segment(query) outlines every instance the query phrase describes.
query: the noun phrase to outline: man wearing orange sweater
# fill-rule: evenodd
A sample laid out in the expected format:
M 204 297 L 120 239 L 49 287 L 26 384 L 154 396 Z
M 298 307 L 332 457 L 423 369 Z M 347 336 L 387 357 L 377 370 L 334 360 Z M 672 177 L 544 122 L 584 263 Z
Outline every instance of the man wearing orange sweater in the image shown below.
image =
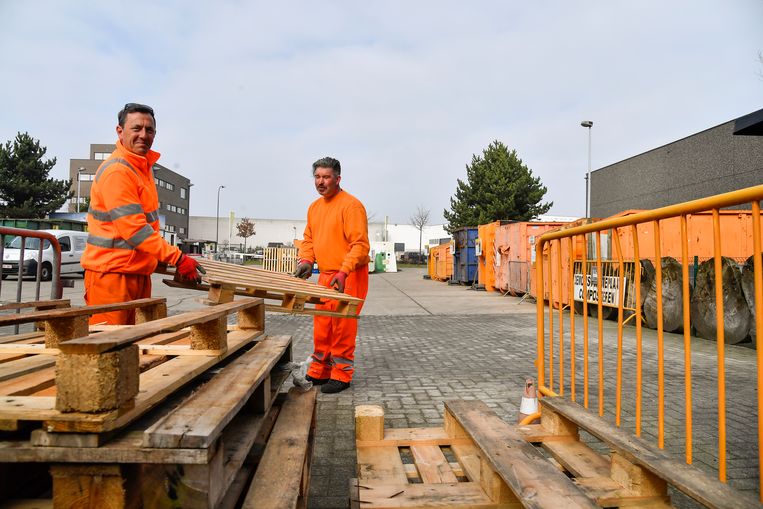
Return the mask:
M 304 239 L 299 249 L 299 264 L 295 275 L 307 280 L 311 275 L 313 262 L 317 261 L 320 271 L 318 283 L 364 300 L 368 290 L 369 245 L 366 210 L 359 200 L 340 188 L 341 174 L 340 161 L 326 156 L 312 164 L 315 187 L 321 197 L 311 204 L 308 210 Z M 322 393 L 338 393 L 349 387 L 354 373 L 354 355 L 358 323 L 357 319 L 314 316 L 314 350 L 307 378 L 316 385 L 321 385 Z M 319 309 L 336 310 L 338 301 L 329 301 L 315 307 Z M 363 305 L 358 307 L 359 314 Z

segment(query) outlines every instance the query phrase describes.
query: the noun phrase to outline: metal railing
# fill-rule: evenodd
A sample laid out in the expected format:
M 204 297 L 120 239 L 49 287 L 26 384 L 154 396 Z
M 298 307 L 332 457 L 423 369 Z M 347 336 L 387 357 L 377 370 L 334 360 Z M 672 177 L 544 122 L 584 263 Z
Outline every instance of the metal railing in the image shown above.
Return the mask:
M 39 239 L 37 250 L 36 265 L 36 271 L 34 275 L 35 292 L 33 300 L 40 300 L 43 260 L 44 241 L 48 240 L 53 248 L 53 260 L 52 267 L 50 299 L 60 299 L 63 295 L 63 287 L 61 281 L 61 248 L 55 236 L 47 232 L 5 227 L 0 227 L 0 260 L 2 264 L 0 282 L 0 292 L 2 292 L 2 285 L 6 277 L 15 275 L 17 279 L 16 283 L 15 302 L 21 302 L 24 277 L 30 275 L 25 273 L 25 255 L 27 239 L 32 238 Z M 6 260 L 5 256 L 8 240 L 20 237 L 20 246 L 18 252 L 18 259 Z M 15 333 L 18 333 L 18 325 L 15 325 Z M 20 308 L 15 311 L 20 313 Z
M 657 446 L 665 448 L 665 332 L 663 326 L 663 291 L 661 225 L 663 220 L 679 218 L 680 258 L 682 281 L 684 416 L 683 429 L 686 463 L 693 461 L 692 366 L 689 268 L 696 260 L 690 256 L 687 216 L 704 211 L 712 211 L 712 231 L 692 232 L 692 236 L 712 234 L 714 274 L 722 274 L 722 238 L 720 208 L 750 204 L 754 279 L 754 304 L 750 303 L 754 316 L 753 330 L 759 339 L 763 333 L 763 271 L 761 256 L 760 202 L 763 198 L 763 185 L 702 199 L 544 234 L 537 242 L 535 275 L 537 299 L 537 371 L 539 391 L 542 396 L 564 396 L 567 388 L 573 402 L 580 397 L 576 383 L 576 369 L 580 362 L 576 356 L 575 318 L 583 320 L 583 404 L 587 409 L 592 381 L 589 376 L 589 299 L 582 298 L 582 317 L 570 309 L 568 318 L 569 330 L 565 336 L 564 312 L 575 300 L 573 280 L 578 267 L 578 282 L 586 281 L 590 273 L 607 274 L 602 266 L 611 265 L 610 276 L 616 278 L 618 284 L 609 285 L 617 294 L 616 378 L 610 378 L 607 394 L 615 393 L 614 419 L 617 426 L 621 426 L 623 379 L 623 330 L 626 310 L 630 307 L 634 310 L 635 336 L 635 435 L 642 435 L 642 417 L 645 413 L 643 367 L 645 362 L 642 340 L 642 265 L 633 261 L 649 258 L 654 260 L 656 295 L 657 399 Z M 716 335 L 717 421 L 718 478 L 723 482 L 727 481 L 726 373 L 724 330 L 724 290 L 722 277 L 714 277 Z M 758 474 L 760 491 L 763 495 L 763 477 L 760 467 L 763 461 L 763 350 L 763 343 L 756 350 L 757 380 L 757 413 Z M 597 311 L 598 340 L 596 360 L 598 364 L 598 413 L 603 417 L 605 410 L 603 299 L 594 300 Z M 648 225 L 653 233 L 653 253 L 639 252 L 639 226 Z M 611 262 L 602 259 L 601 238 L 608 233 L 614 245 Z M 628 273 L 625 266 L 631 262 L 631 301 L 625 295 Z M 628 233 L 632 252 L 623 252 L 621 238 Z M 597 296 L 603 295 L 603 278 L 593 280 Z M 677 366 L 670 366 L 671 374 L 681 369 Z M 546 312 L 544 299 L 548 301 L 548 316 Z M 589 255 L 590 244 L 596 252 Z

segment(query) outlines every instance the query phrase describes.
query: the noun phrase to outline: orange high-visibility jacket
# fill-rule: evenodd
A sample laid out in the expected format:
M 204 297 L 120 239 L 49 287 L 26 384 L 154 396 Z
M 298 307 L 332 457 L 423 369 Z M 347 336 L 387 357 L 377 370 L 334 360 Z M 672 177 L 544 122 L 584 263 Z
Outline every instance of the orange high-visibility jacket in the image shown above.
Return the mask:
M 369 246 L 367 219 L 365 208 L 359 200 L 345 191 L 341 190 L 329 199 L 321 197 L 311 204 L 308 210 L 306 227 L 304 233 L 304 237 L 299 250 L 299 258 L 317 262 L 321 272 L 343 271 L 348 274 L 360 266 L 369 262 Z
M 87 245 L 81 260 L 83 268 L 94 271 L 150 275 L 155 269 L 159 261 L 175 265 L 181 254 L 179 248 L 170 245 L 159 234 L 159 203 L 152 168 L 161 154 L 150 150 L 146 157 L 127 151 L 118 140 L 116 150 L 101 165 L 96 173 L 91 189 L 88 219 L 88 234 Z

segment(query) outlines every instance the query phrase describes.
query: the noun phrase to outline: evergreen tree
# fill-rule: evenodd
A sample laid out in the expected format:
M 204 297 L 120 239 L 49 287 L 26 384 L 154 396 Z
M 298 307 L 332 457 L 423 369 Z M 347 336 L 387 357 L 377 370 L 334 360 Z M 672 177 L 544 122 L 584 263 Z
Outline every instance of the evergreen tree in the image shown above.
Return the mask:
M 459 178 L 455 195 L 450 200 L 450 210 L 444 210 L 444 217 L 448 223 L 446 228 L 450 233 L 457 228 L 485 224 L 498 220 L 514 220 L 527 221 L 547 212 L 552 207 L 553 202 L 543 203 L 541 201 L 547 190 L 538 177 L 534 177 L 531 170 L 525 165 L 514 150 L 509 151 L 507 147 L 499 141 L 495 140 L 483 151 L 482 156 L 473 155 L 471 164 L 466 166 L 467 174 L 466 183 Z
M 72 196 L 70 180 L 58 180 L 47 177 L 56 163 L 56 158 L 43 161 L 47 149 L 40 146 L 39 141 L 34 139 L 27 133 L 18 133 L 14 141 L 9 141 L 0 146 L 0 217 L 19 218 L 43 218 L 48 214 L 57 210 Z

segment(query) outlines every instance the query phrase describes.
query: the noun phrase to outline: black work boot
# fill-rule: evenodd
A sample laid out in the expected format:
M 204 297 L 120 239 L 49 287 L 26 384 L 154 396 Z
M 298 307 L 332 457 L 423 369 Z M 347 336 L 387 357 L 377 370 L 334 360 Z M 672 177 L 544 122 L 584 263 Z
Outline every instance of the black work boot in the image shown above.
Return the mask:
M 331 379 L 321 388 L 321 392 L 324 393 L 331 394 L 340 392 L 350 387 L 351 383 L 349 382 L 343 382 L 335 379 Z
M 304 376 L 308 382 L 309 380 L 314 386 L 318 386 L 326 384 L 330 380 L 327 378 L 323 379 L 315 378 L 309 375 Z

